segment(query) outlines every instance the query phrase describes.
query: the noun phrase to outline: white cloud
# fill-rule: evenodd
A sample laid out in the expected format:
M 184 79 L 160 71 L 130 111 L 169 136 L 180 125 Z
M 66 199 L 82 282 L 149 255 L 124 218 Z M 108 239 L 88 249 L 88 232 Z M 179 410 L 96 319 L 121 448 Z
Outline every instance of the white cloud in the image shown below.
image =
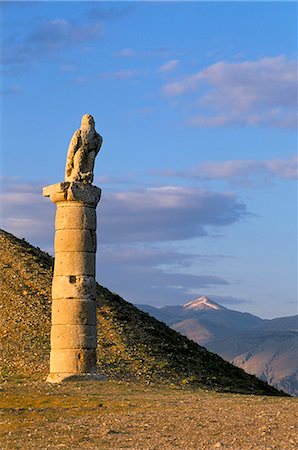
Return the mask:
M 116 53 L 115 56 L 121 57 L 124 58 L 148 58 L 165 57 L 169 55 L 170 53 L 168 49 L 166 48 L 161 48 L 152 50 L 148 50 L 138 51 L 131 48 L 124 48 Z
M 77 76 L 79 77 L 75 77 L 73 81 L 74 83 L 83 85 L 84 84 L 88 83 L 89 81 L 88 77 L 82 76 Z
M 209 180 L 223 180 L 231 182 L 237 182 L 249 186 L 255 186 L 255 181 L 260 180 L 263 182 L 271 182 L 275 178 L 294 180 L 298 178 L 298 169 L 297 167 L 298 157 L 295 155 L 290 158 L 286 159 L 258 160 L 227 160 L 218 162 L 212 161 L 206 162 L 196 167 L 184 172 L 169 172 L 168 175 L 173 176 L 178 176 L 189 178 Z
M 72 45 L 91 40 L 92 39 L 97 38 L 102 35 L 102 23 L 100 22 L 77 24 L 64 19 L 57 18 L 43 23 L 38 29 L 29 34 L 26 40 L 27 44 L 30 44 L 40 50 L 49 50 L 66 47 Z
M 214 294 L 211 293 L 207 295 L 214 301 L 221 305 L 237 305 L 245 303 L 249 303 L 253 300 L 249 300 L 245 298 L 241 298 L 232 296 L 224 295 L 226 296 Z M 197 292 L 194 293 L 197 295 L 198 298 Z
M 127 69 L 120 69 L 122 70 L 107 72 L 102 72 L 98 74 L 98 78 L 106 80 L 121 80 L 130 79 L 134 78 L 138 76 L 142 73 L 142 71 L 135 69 L 131 70 Z
M 173 239 L 188 239 L 206 233 L 201 227 L 209 224 L 224 225 L 238 221 L 245 213 L 245 208 L 230 194 L 219 194 L 179 188 L 173 186 L 136 191 L 103 194 L 103 198 L 98 207 L 98 237 L 100 250 L 97 257 L 98 281 L 131 301 L 142 303 L 148 302 L 155 305 L 183 303 L 190 299 L 192 291 L 201 292 L 208 288 L 223 287 L 230 285 L 228 281 L 217 274 L 212 273 L 212 263 L 224 255 L 202 255 L 184 252 L 176 248 L 173 243 L 151 243 L 155 240 L 166 241 Z M 0 197 L 0 203 L 3 209 L 1 216 L 1 228 L 52 253 L 53 249 L 55 206 L 49 199 L 42 197 L 42 183 L 27 183 L 17 178 L 4 178 Z M 201 262 L 205 273 L 198 272 L 196 262 Z
M 176 60 L 171 60 L 166 62 L 158 68 L 162 72 L 169 72 L 176 68 L 179 63 L 179 60 L 175 59 Z
M 113 264 L 118 262 L 120 264 L 132 264 L 136 266 L 146 266 L 149 264 L 157 266 L 167 266 L 183 268 L 188 268 L 196 261 L 198 261 L 205 266 L 211 266 L 215 260 L 221 260 L 228 257 L 218 254 L 209 254 L 187 253 L 180 250 L 179 251 L 171 244 L 161 245 L 149 243 L 143 244 L 118 244 L 104 245 L 101 248 L 101 253 L 102 257 L 106 263 Z
M 99 238 L 102 244 L 109 243 L 118 243 L 163 242 L 185 240 L 198 237 L 206 236 L 208 232 L 208 227 L 219 227 L 226 226 L 241 220 L 247 216 L 246 208 L 233 193 L 223 193 L 171 186 L 128 191 L 112 193 L 103 192 L 102 199 L 98 208 L 98 222 Z M 27 237 L 33 242 L 47 240 L 53 234 L 54 206 L 50 200 L 42 197 L 40 184 L 25 183 L 17 179 L 5 180 L 0 197 L 0 201 L 2 208 L 2 227 L 22 237 Z M 28 225 L 24 227 L 24 219 Z
M 74 72 L 78 69 L 76 65 L 74 64 L 63 64 L 62 66 L 61 64 L 60 71 L 62 72 L 69 73 Z
M 134 10 L 135 6 L 131 3 L 126 5 L 122 7 L 119 7 L 119 4 L 116 4 L 116 7 L 112 7 L 108 6 L 108 2 L 89 2 L 92 6 L 88 12 L 88 16 L 94 19 L 108 21 L 120 20 L 129 14 Z M 82 1 L 78 0 L 76 1 Z
M 76 23 L 60 18 L 55 19 L 41 22 L 37 27 L 32 27 L 31 31 L 26 34 L 22 33 L 19 35 L 15 34 L 14 39 L 8 39 L 3 44 L 3 51 L 1 57 L 2 62 L 10 67 L 13 73 L 22 68 L 41 60 L 50 54 L 56 54 L 71 46 L 76 46 L 96 39 L 102 36 L 103 30 L 101 21 L 94 22 Z
M 225 226 L 238 221 L 247 216 L 246 206 L 231 193 L 221 193 L 174 186 L 165 186 L 163 187 L 103 194 L 101 205 L 101 214 L 99 220 L 99 227 L 104 242 L 144 242 L 184 240 L 207 235 L 208 226 Z
M 133 57 L 136 53 L 133 49 L 129 48 L 126 48 L 124 49 L 123 49 L 118 52 L 117 52 L 116 56 L 123 57 L 128 57 L 126 58 Z
M 37 183 L 26 183 L 17 178 L 2 178 L 0 198 L 1 212 L 1 227 L 7 231 L 12 233 L 21 238 L 25 238 L 35 245 L 48 249 L 52 245 L 53 241 L 54 214 L 55 206 L 42 197 L 42 186 Z
M 297 179 L 298 177 L 298 156 L 296 155 L 291 158 L 287 160 L 276 159 L 272 160 L 266 161 L 267 170 L 271 173 L 278 177 L 288 179 Z
M 216 275 L 206 273 L 206 261 L 218 256 L 196 255 L 183 253 L 172 248 L 147 245 L 138 246 L 134 245 L 115 245 L 109 246 L 103 245 L 97 262 L 98 270 L 98 280 L 130 301 L 137 303 L 147 303 L 158 305 L 183 303 L 191 297 L 191 290 L 200 291 L 209 288 L 229 285 L 228 281 Z M 192 263 L 200 259 L 205 262 L 203 275 L 197 273 L 197 269 L 190 273 Z M 185 267 L 190 268 L 188 273 L 180 271 Z
M 188 124 L 200 127 L 211 127 L 224 126 L 232 124 L 253 126 L 258 125 L 265 125 L 277 127 L 294 128 L 297 124 L 297 61 L 288 59 L 284 54 L 274 57 L 267 57 L 257 60 L 250 60 L 239 63 L 231 63 L 224 61 L 219 62 L 177 81 L 165 84 L 162 89 L 163 93 L 169 97 L 179 96 L 189 93 L 196 93 L 197 107 L 200 113 L 189 119 Z
M 191 118 L 186 121 L 187 124 L 201 128 L 208 128 L 232 125 L 241 126 L 272 126 L 278 128 L 286 128 L 293 129 L 297 127 L 297 117 L 294 111 L 292 112 L 287 111 L 285 112 L 280 108 L 266 112 L 256 113 L 251 112 L 246 114 L 235 111 L 236 112 L 226 112 L 216 115 L 211 116 L 207 115 L 197 115 Z
M 21 86 L 18 84 L 13 84 L 6 88 L 0 89 L 0 95 L 12 95 L 17 94 L 21 92 Z
M 162 87 L 162 91 L 165 95 L 170 97 L 175 96 L 176 96 L 189 92 L 195 91 L 198 87 L 198 83 L 201 77 L 200 77 L 199 73 L 196 75 L 190 76 L 185 78 L 180 81 L 172 82 L 166 84 Z

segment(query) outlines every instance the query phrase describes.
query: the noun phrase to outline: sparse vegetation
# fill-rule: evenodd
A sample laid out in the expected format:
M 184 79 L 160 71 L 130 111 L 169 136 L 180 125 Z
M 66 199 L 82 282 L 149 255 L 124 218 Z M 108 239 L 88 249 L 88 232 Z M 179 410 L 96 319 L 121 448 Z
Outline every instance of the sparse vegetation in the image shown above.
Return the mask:
M 296 449 L 298 444 L 295 429 L 297 421 L 297 399 L 289 398 L 217 393 L 204 390 L 187 388 L 182 390 L 175 386 L 146 386 L 142 384 L 112 381 L 98 382 L 74 382 L 55 385 L 31 381 L 22 383 L 7 382 L 2 384 L 0 403 L 0 446 L 2 450 L 20 449 L 24 450 L 31 449 L 118 449 L 122 448 L 137 449 L 192 449 L 209 450 L 220 448 L 235 450 Z
M 275 395 L 284 395 L 265 383 L 224 361 L 219 357 L 206 350 L 135 307 L 104 287 L 98 286 L 97 290 L 98 312 L 98 371 L 111 379 L 126 381 L 131 380 L 147 384 L 174 384 L 181 387 L 192 386 L 230 392 Z M 0 334 L 3 351 L 0 357 L 1 376 L 3 380 L 14 380 L 16 376 L 20 379 L 42 380 L 46 378 L 49 369 L 51 289 L 53 258 L 38 249 L 6 232 L 0 231 L 1 249 L 0 255 L 1 273 L 1 311 Z
M 1 383 L 0 416 L 0 446 L 2 450 L 44 448 L 55 449 L 59 447 L 70 449 L 160 448 L 201 449 L 223 448 L 236 449 L 293 449 L 297 447 L 294 432 L 296 399 L 282 397 L 282 393 L 231 365 L 136 308 L 105 288 L 98 286 L 98 350 L 99 372 L 107 376 L 107 380 L 100 382 L 75 382 L 52 385 L 43 382 L 48 374 L 51 289 L 53 259 L 45 253 L 1 230 L 0 235 L 1 311 L 0 332 L 2 351 L 0 355 Z M 251 395 L 231 394 L 235 392 Z

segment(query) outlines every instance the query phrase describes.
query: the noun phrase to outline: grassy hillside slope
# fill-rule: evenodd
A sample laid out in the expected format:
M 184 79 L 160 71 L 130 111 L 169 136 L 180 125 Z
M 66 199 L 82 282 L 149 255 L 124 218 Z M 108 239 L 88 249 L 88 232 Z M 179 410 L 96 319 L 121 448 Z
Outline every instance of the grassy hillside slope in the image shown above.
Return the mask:
M 105 288 L 98 286 L 98 360 L 99 372 L 107 375 L 110 379 L 123 380 L 133 380 L 150 384 L 171 383 L 224 391 L 273 395 L 282 394 L 265 383 L 224 361 L 218 356 L 211 353 L 125 301 Z M 41 380 L 45 378 L 48 372 L 50 344 L 49 340 L 50 328 L 51 287 L 53 260 L 49 255 L 6 232 L 0 230 L 0 306 L 1 310 L 0 327 L 0 371 L 2 379 L 12 380 L 18 378 Z

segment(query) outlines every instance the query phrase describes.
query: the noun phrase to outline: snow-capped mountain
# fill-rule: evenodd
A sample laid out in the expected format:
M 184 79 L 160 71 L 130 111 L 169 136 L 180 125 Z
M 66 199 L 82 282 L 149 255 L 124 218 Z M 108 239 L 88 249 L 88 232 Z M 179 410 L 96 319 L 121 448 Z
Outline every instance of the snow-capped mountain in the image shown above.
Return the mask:
M 196 299 L 188 302 L 181 306 L 166 306 L 159 308 L 147 305 L 136 305 L 142 310 L 152 315 L 172 328 L 213 352 L 218 354 L 224 359 L 265 380 L 269 383 L 293 395 L 298 396 L 298 316 L 268 320 L 264 320 L 252 314 L 231 310 L 218 304 L 204 295 Z
M 184 304 L 182 307 L 185 310 L 192 310 L 197 311 L 210 310 L 225 310 L 226 308 L 209 299 L 207 296 L 202 296 L 197 299 L 191 301 Z

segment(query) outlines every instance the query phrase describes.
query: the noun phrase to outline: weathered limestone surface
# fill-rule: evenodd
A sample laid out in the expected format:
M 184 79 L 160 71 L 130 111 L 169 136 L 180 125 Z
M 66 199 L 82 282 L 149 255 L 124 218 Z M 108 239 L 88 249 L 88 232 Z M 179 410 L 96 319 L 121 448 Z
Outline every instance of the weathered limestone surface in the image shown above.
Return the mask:
M 79 299 L 83 298 L 87 300 L 95 300 L 96 294 L 96 285 L 94 276 L 89 276 L 83 275 L 77 276 L 73 275 L 67 276 L 64 275 L 58 276 L 57 275 L 53 277 L 52 292 L 52 296 L 53 300 L 62 298 L 66 299 L 70 298 L 71 299 L 75 298 Z
M 93 300 L 70 298 L 66 299 L 64 298 L 53 300 L 52 305 L 52 325 L 92 325 L 96 326 L 96 302 Z
M 81 181 L 86 183 L 92 183 L 95 158 L 99 151 L 102 144 L 102 138 L 95 130 L 95 125 L 93 117 L 86 113 L 82 118 L 80 129 L 75 132 L 70 142 L 68 150 L 65 172 L 65 181 Z
M 96 349 L 96 325 L 53 325 L 51 331 L 51 349 Z
M 73 276 L 82 275 L 95 276 L 95 253 L 87 252 L 56 252 L 55 255 L 55 259 L 54 276 L 59 275 L 66 275 Z
M 90 367 L 96 367 L 96 352 L 92 349 L 55 349 L 55 351 L 52 351 L 50 357 L 50 362 L 51 372 L 48 377 L 48 381 L 53 382 L 59 382 L 70 377 L 74 375 L 83 375 L 91 373 Z
M 82 205 L 78 203 L 76 204 L 71 204 L 72 207 L 70 209 L 68 204 L 64 205 L 59 204 L 59 208 L 57 208 L 56 217 L 56 224 L 55 226 L 56 230 L 61 230 L 65 229 L 70 230 L 70 223 L 73 229 L 81 229 L 96 230 L 96 213 L 94 208 Z
M 56 230 L 55 237 L 55 248 L 56 252 L 87 252 L 96 253 L 96 236 L 95 231 L 87 229 L 64 229 L 62 230 Z
M 81 129 L 76 131 L 70 143 L 68 151 L 65 176 L 66 181 L 43 188 L 43 196 L 48 197 L 56 204 L 55 237 L 55 262 L 52 289 L 52 316 L 51 339 L 50 373 L 46 381 L 51 382 L 60 382 L 66 379 L 96 377 L 96 349 L 97 343 L 96 320 L 96 293 L 95 270 L 96 242 L 96 207 L 100 199 L 101 191 L 98 187 L 91 185 L 93 178 L 94 161 L 102 142 L 101 136 L 95 131 L 93 118 L 89 115 L 84 115 L 82 121 Z
M 53 185 L 47 186 L 43 188 L 43 196 L 50 197 L 53 202 L 58 204 L 59 202 L 59 207 L 68 207 L 72 206 L 67 202 L 83 202 L 82 204 L 78 203 L 76 206 L 83 208 L 85 207 L 97 205 L 100 199 L 101 191 L 98 187 L 80 182 L 62 182 Z

